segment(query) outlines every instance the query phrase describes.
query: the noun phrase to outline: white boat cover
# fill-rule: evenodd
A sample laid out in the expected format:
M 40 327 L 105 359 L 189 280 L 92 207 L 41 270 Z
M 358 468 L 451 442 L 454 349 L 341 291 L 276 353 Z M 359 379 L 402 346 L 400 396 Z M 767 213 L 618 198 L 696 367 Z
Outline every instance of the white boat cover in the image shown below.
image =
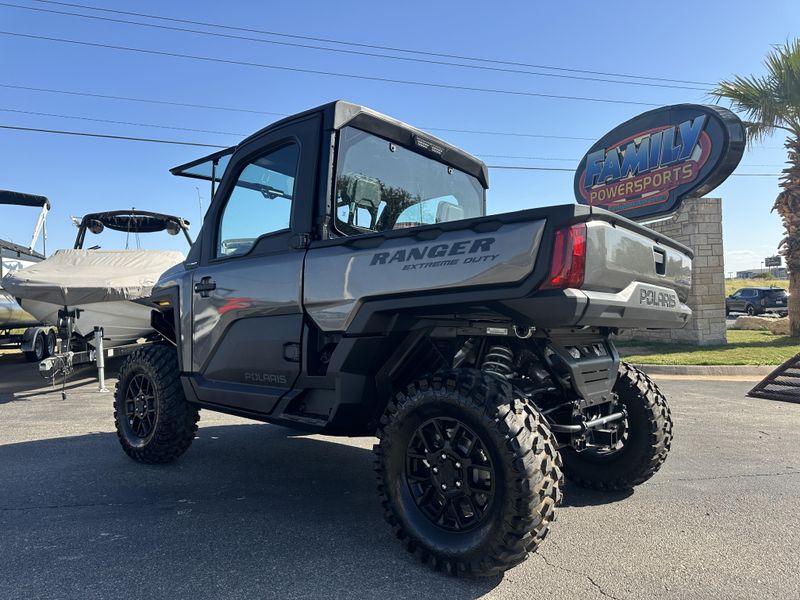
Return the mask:
M 58 251 L 49 258 L 32 266 L 8 274 L 2 281 L 2 286 L 15 297 L 67 306 L 122 300 L 135 300 L 149 296 L 155 283 L 163 272 L 184 260 L 184 255 L 177 251 L 135 250 L 82 250 L 71 249 Z

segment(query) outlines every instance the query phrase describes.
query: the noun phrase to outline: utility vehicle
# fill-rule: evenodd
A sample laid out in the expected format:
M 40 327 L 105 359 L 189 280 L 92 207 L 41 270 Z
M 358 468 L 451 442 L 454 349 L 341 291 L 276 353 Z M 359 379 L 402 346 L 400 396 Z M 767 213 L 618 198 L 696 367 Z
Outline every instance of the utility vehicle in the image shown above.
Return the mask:
M 183 455 L 195 437 L 200 407 L 310 431 L 345 436 L 376 436 L 375 467 L 384 515 L 405 547 L 424 562 L 453 574 L 494 575 L 522 562 L 546 536 L 561 498 L 562 473 L 581 485 L 606 491 L 627 488 L 648 480 L 664 462 L 672 439 L 672 422 L 665 398 L 648 376 L 621 361 L 609 336 L 622 327 L 679 328 L 692 314 L 685 303 L 691 280 L 691 252 L 685 247 L 610 212 L 573 204 L 486 216 L 487 168 L 480 160 L 422 131 L 363 107 L 339 101 L 276 122 L 230 149 L 173 169 L 174 174 L 210 179 L 217 188 L 201 231 L 184 264 L 165 272 L 153 290 L 153 326 L 165 339 L 129 357 L 120 370 L 115 397 L 115 421 L 120 442 L 127 455 L 143 463 L 166 463 Z

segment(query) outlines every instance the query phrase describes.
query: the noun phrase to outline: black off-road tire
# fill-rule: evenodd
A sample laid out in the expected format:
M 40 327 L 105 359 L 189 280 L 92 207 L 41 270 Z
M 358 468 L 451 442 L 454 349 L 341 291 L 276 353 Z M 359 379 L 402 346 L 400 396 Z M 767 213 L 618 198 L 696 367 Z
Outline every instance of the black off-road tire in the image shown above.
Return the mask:
M 511 386 L 495 377 L 474 370 L 454 369 L 423 378 L 409 385 L 404 392 L 398 392 L 386 408 L 377 432 L 379 443 L 375 445 L 377 480 L 385 517 L 406 549 L 424 563 L 453 575 L 485 576 L 498 574 L 522 562 L 544 539 L 555 516 L 555 507 L 560 503 L 562 478 L 560 458 L 552 434 L 533 409 L 513 397 Z M 493 498 L 470 530 L 452 531 L 435 522 L 417 505 L 407 472 L 407 452 L 411 452 L 411 443 L 425 423 L 439 418 L 457 420 L 479 439 L 492 462 Z M 457 440 L 449 438 L 455 448 Z
M 748 316 L 754 316 L 758 314 L 754 306 L 749 304 L 746 307 L 746 311 L 745 311 Z
M 618 377 L 614 389 L 627 412 L 626 437 L 621 448 L 609 456 L 594 455 L 589 451 L 577 452 L 569 446 L 560 449 L 564 464 L 564 471 L 567 479 L 583 487 L 606 491 L 615 491 L 629 489 L 650 479 L 661 467 L 665 461 L 670 448 L 673 434 L 673 425 L 667 401 L 656 384 L 646 374 L 624 362 L 619 367 Z
M 114 401 L 114 417 L 118 438 L 126 454 L 136 461 L 151 464 L 172 462 L 183 454 L 190 446 L 195 436 L 199 414 L 198 408 L 187 402 L 179 378 L 179 371 L 176 349 L 163 345 L 152 345 L 139 350 L 129 356 L 120 368 Z M 152 384 L 152 407 L 154 411 L 154 423 L 144 436 L 137 435 L 132 420 L 126 415 L 126 400 L 129 389 L 144 379 Z
M 33 344 L 33 350 L 24 352 L 25 357 L 28 362 L 40 362 L 47 356 L 46 341 L 45 335 L 40 331 L 36 333 Z

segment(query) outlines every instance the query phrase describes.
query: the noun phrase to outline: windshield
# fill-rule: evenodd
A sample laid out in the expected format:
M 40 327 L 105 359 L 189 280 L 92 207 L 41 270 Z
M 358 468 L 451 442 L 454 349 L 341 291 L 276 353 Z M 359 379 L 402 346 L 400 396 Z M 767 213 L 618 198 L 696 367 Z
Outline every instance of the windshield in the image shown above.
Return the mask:
M 347 235 L 384 231 L 452 221 L 482 216 L 484 212 L 484 189 L 476 178 L 463 172 L 383 139 L 352 127 L 341 129 L 336 177 L 335 202 L 336 226 L 339 231 Z

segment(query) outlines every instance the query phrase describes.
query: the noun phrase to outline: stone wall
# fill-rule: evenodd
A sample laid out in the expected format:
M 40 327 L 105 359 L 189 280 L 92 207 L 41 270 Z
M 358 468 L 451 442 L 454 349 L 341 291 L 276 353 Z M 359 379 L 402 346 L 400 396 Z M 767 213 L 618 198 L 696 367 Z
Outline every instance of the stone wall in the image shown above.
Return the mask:
M 726 327 L 721 198 L 690 198 L 684 200 L 678 212 L 669 219 L 648 225 L 652 229 L 686 245 L 694 251 L 692 286 L 688 303 L 693 312 L 692 318 L 683 329 L 658 331 L 638 330 L 627 332 L 623 337 L 627 339 L 690 343 L 701 345 L 719 344 L 726 342 Z

